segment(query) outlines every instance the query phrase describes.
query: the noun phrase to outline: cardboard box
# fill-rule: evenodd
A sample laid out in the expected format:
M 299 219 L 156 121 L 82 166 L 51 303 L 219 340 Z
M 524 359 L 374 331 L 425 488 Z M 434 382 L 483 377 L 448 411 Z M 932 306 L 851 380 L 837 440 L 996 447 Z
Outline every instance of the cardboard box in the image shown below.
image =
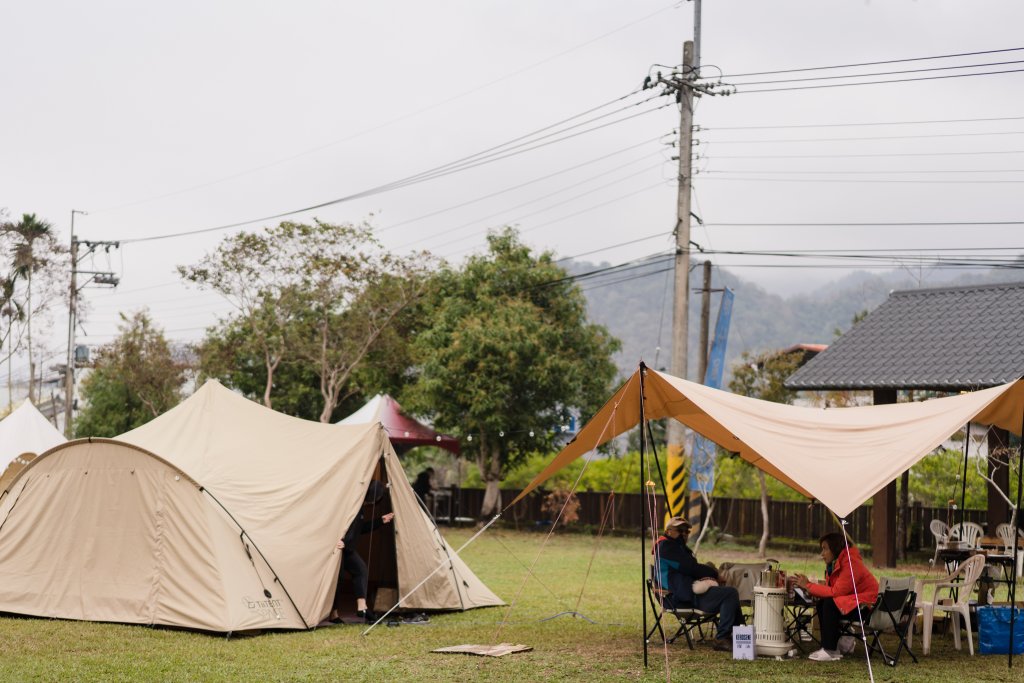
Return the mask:
M 754 660 L 756 656 L 755 651 L 755 640 L 754 627 L 751 625 L 738 625 L 733 628 L 732 636 L 733 638 L 733 659 L 738 660 Z

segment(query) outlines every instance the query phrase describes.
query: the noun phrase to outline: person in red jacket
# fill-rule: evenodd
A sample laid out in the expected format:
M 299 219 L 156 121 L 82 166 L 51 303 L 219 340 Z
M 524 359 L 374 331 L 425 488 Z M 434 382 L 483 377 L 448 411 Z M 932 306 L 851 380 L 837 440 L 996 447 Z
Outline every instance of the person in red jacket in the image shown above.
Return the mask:
M 822 559 L 826 565 L 826 579 L 824 583 L 812 582 L 803 574 L 797 574 L 797 584 L 818 600 L 817 611 L 820 627 L 822 648 L 808 656 L 816 661 L 836 661 L 842 657 L 839 634 L 841 618 L 860 620 L 866 616 L 866 608 L 874 604 L 878 593 L 878 582 L 865 566 L 857 548 L 846 543 L 841 533 L 833 532 L 825 535 L 819 539 Z M 842 648 L 847 652 L 852 651 L 853 642 L 849 642 L 848 648 Z

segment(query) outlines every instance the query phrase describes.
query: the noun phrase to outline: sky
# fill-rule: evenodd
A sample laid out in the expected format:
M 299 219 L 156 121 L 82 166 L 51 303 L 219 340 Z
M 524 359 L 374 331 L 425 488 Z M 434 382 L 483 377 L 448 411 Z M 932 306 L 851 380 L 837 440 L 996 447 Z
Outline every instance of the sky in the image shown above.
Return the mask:
M 231 306 L 217 295 L 183 286 L 175 267 L 196 262 L 234 232 L 272 225 L 269 217 L 355 195 L 435 169 L 456 171 L 288 216 L 289 220 L 369 221 L 386 247 L 401 253 L 425 249 L 454 263 L 483 249 L 488 229 L 512 223 L 533 248 L 611 265 L 667 252 L 674 242 L 678 108 L 658 90 L 639 90 L 646 76 L 680 64 L 683 41 L 693 39 L 693 3 L 656 0 L 377 1 L 373 3 L 241 0 L 163 3 L 42 1 L 0 4 L 0 205 L 13 216 L 30 211 L 52 222 L 67 243 L 72 209 L 79 239 L 120 241 L 120 247 L 91 257 L 82 268 L 116 272 L 118 288 L 82 290 L 89 307 L 75 340 L 93 346 L 112 340 L 121 314 L 146 308 L 173 341 L 194 341 Z M 701 219 L 691 236 L 712 261 L 771 291 L 788 294 L 814 289 L 870 262 L 834 258 L 839 249 L 867 256 L 900 249 L 875 267 L 898 268 L 930 284 L 916 256 L 1016 255 L 1024 251 L 1024 194 L 1024 4 L 1016 0 L 703 0 L 700 74 L 717 94 L 697 99 L 693 211 Z M 67 336 L 65 316 L 56 315 L 49 329 L 53 354 L 60 355 Z M 832 250 L 832 257 L 776 257 L 755 252 Z M 791 89 L 860 81 L 873 85 Z M 860 74 L 860 79 L 791 80 Z M 469 168 L 445 166 L 470 156 Z M 805 69 L 889 62 L 841 69 Z

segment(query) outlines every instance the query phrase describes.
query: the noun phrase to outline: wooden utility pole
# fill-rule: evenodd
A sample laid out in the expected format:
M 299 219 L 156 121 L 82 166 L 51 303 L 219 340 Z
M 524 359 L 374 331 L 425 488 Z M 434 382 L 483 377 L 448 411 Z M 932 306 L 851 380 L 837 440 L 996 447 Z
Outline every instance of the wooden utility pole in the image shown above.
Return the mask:
M 72 438 L 72 415 L 74 396 L 74 346 L 78 289 L 77 284 L 78 241 L 74 233 L 74 220 L 76 213 L 84 213 L 73 209 L 71 215 L 70 259 L 71 263 L 71 269 L 69 295 L 69 312 L 68 335 L 67 364 L 65 372 L 65 388 L 64 433 L 66 438 Z
M 686 40 L 683 51 L 683 64 L 677 98 L 680 103 L 680 117 L 678 157 L 677 221 L 675 232 L 676 252 L 674 268 L 674 291 L 671 374 L 686 380 L 688 373 L 688 325 L 692 155 L 693 99 L 693 83 L 696 77 L 694 62 L 694 43 Z M 682 473 L 685 465 L 685 431 L 681 423 L 670 419 L 667 432 L 667 468 L 670 473 Z M 685 497 L 685 477 L 670 477 L 680 490 L 668 493 L 671 514 L 682 514 Z

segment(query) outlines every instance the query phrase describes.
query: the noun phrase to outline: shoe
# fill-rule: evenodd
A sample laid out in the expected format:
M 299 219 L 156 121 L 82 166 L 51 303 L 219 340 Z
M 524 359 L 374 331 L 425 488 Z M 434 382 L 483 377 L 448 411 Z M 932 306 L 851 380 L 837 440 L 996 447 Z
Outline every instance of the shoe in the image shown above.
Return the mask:
M 719 638 L 714 641 L 713 646 L 713 650 L 717 651 L 732 652 L 733 646 L 731 640 L 724 638 Z
M 830 651 L 822 648 L 808 655 L 809 660 L 824 662 L 839 661 L 843 656 L 837 651 Z
M 837 647 L 840 654 L 845 655 L 852 653 L 856 646 L 856 639 L 852 636 L 847 635 L 839 638 Z
M 368 610 L 360 610 L 356 612 L 356 616 L 361 619 L 364 619 L 367 624 L 372 624 L 377 621 L 377 617 L 372 610 L 366 609 Z

